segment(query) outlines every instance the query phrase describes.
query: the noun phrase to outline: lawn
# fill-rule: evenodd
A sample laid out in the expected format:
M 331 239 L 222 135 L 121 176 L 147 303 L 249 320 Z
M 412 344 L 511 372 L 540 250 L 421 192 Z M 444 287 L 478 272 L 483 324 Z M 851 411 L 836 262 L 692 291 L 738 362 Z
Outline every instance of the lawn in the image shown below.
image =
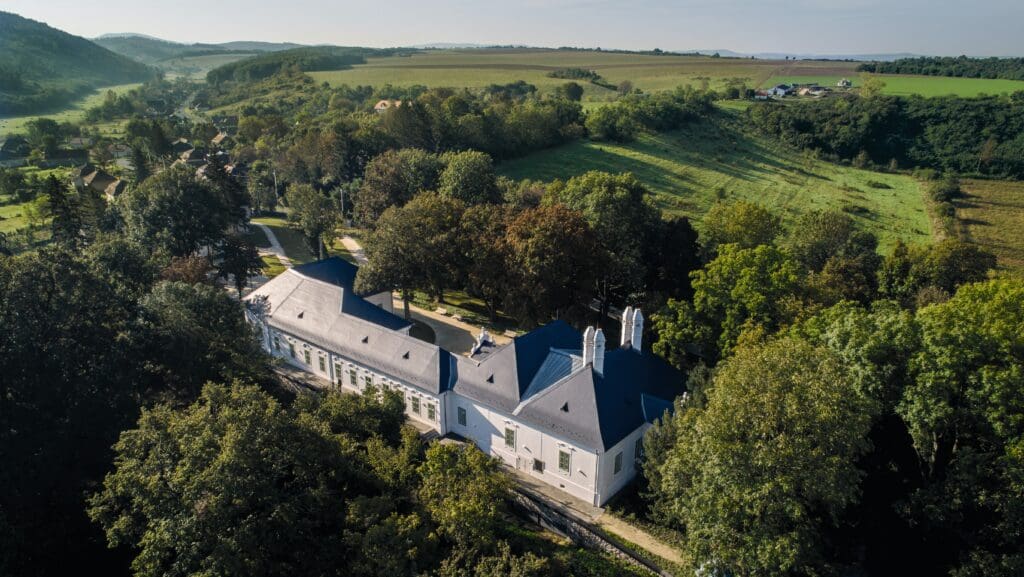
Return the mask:
M 527 178 L 545 181 L 570 178 L 590 170 L 601 170 L 615 173 L 632 172 L 654 193 L 657 204 L 665 211 L 698 219 L 718 200 L 745 200 L 759 203 L 779 212 L 789 224 L 798 215 L 810 209 L 831 209 L 847 212 L 865 229 L 877 233 L 883 252 L 899 238 L 909 243 L 926 243 L 931 241 L 931 229 L 919 183 L 910 176 L 880 173 L 832 164 L 743 132 L 737 120 L 720 117 L 716 120 L 699 122 L 677 132 L 647 135 L 630 144 L 601 143 L 583 140 L 500 164 L 498 169 L 501 174 L 517 179 Z
M 706 82 L 713 88 L 722 88 L 735 79 L 752 86 L 758 85 L 784 67 L 788 72 L 800 74 L 854 74 L 855 63 L 800 61 L 784 64 L 774 61 L 696 56 L 658 56 L 590 51 L 564 51 L 533 49 L 508 50 L 430 50 L 405 57 L 370 58 L 366 65 L 359 65 L 347 70 L 310 73 L 319 82 L 325 81 L 332 84 L 367 85 L 379 86 L 389 83 L 396 86 L 424 85 L 428 86 L 477 87 L 523 80 L 535 85 L 544 93 L 568 80 L 550 78 L 547 73 L 562 68 L 582 68 L 596 71 L 613 85 L 629 79 L 635 87 L 648 91 L 665 90 L 688 84 L 699 86 Z M 615 96 L 615 91 L 580 81 L 585 88 L 584 101 L 609 100 Z
M 301 232 L 291 227 L 284 217 L 262 217 L 250 219 L 252 222 L 266 225 L 270 228 L 280 243 L 287 257 L 295 264 L 302 264 L 314 261 L 316 258 L 309 249 Z
M 916 94 L 927 97 L 954 95 L 964 97 L 975 97 L 982 94 L 995 95 L 1024 90 L 1024 81 L 996 79 L 984 79 L 899 75 L 877 75 L 885 84 L 883 93 L 892 95 L 905 96 Z M 823 86 L 834 87 L 841 78 L 848 78 L 856 88 L 863 82 L 859 76 L 839 75 L 816 76 L 788 75 L 771 76 L 762 86 L 769 86 L 782 83 L 797 83 L 801 84 L 816 83 Z
M 284 272 L 286 268 L 276 255 L 263 255 L 261 258 L 264 264 L 264 268 L 262 274 L 268 278 L 272 278 Z
M 67 108 L 46 114 L 6 117 L 0 117 L 0 137 L 8 134 L 24 132 L 26 123 L 37 118 L 50 118 L 60 122 L 68 122 L 77 123 L 84 120 L 86 110 L 102 103 L 108 90 L 112 90 L 120 95 L 142 84 L 134 83 L 101 88 L 89 95 L 77 101 Z M 111 123 L 104 123 L 99 127 L 105 131 L 112 131 L 117 128 Z
M 1024 271 L 1024 182 L 973 180 L 964 180 L 961 185 L 966 194 L 964 199 L 957 201 L 957 215 L 965 238 L 994 253 L 997 257 L 999 266 L 1018 272 Z
M 171 79 L 183 77 L 195 80 L 205 80 L 206 73 L 212 69 L 256 55 L 257 53 L 210 54 L 197 56 L 190 56 L 159 61 L 156 65 Z

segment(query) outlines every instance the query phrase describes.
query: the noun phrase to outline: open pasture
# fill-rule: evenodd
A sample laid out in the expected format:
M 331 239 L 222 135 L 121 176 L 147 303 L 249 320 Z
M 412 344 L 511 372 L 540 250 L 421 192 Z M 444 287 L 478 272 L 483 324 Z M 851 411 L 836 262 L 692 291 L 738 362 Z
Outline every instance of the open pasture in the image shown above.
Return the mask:
M 23 133 L 27 122 L 40 118 L 50 118 L 59 122 L 70 122 L 75 123 L 83 121 L 85 117 L 85 111 L 89 108 L 100 105 L 103 101 L 108 91 L 113 91 L 119 95 L 141 85 L 137 83 L 106 87 L 98 89 L 91 94 L 75 102 L 67 108 L 49 113 L 23 116 L 0 117 L 0 137 L 14 133 Z M 112 130 L 112 126 L 105 127 Z
M 976 97 L 983 94 L 996 95 L 1024 90 L 1024 81 L 996 79 L 957 78 L 932 76 L 889 75 L 875 75 L 885 83 L 882 93 L 900 96 L 918 95 L 926 97 L 952 96 L 969 97 Z M 823 86 L 834 87 L 841 78 L 848 78 L 855 88 L 861 85 L 862 79 L 854 73 L 850 75 L 810 75 L 792 74 L 788 73 L 774 75 L 761 85 L 765 87 L 783 83 L 797 83 L 801 84 L 816 83 Z
M 956 202 L 958 219 L 964 238 L 995 254 L 1000 267 L 1019 272 L 1024 270 L 1024 182 L 987 180 L 966 180 L 961 183 L 966 196 Z
M 566 179 L 593 169 L 616 173 L 633 172 L 655 195 L 657 204 L 668 213 L 684 215 L 698 220 L 718 200 L 744 200 L 762 204 L 778 212 L 789 222 L 804 211 L 815 209 L 841 210 L 850 215 L 865 229 L 877 233 L 883 252 L 899 238 L 909 243 L 926 243 L 931 241 L 931 229 L 919 183 L 909 176 L 879 173 L 828 163 L 743 133 L 731 122 L 699 122 L 673 133 L 645 135 L 633 143 L 622 144 L 581 141 L 504 163 L 498 167 L 500 173 L 513 178 L 541 180 Z
M 637 88 L 648 91 L 665 90 L 688 84 L 700 86 L 706 83 L 713 88 L 723 88 L 733 81 L 754 87 L 771 77 L 783 63 L 774 61 L 698 56 L 665 56 L 589 51 L 526 49 L 516 50 L 476 49 L 472 50 L 432 50 L 411 55 L 368 59 L 367 63 L 348 70 L 310 73 L 318 81 L 339 84 L 380 86 L 389 83 L 396 86 L 424 85 L 430 87 L 480 87 L 523 80 L 535 85 L 544 92 L 569 81 L 548 77 L 549 72 L 565 68 L 579 68 L 596 71 L 608 82 L 616 85 L 628 79 Z M 803 74 L 832 74 L 837 68 L 853 70 L 855 63 L 801 61 L 788 63 L 785 69 Z M 585 89 L 584 99 L 590 101 L 608 100 L 614 96 L 615 91 L 578 80 Z

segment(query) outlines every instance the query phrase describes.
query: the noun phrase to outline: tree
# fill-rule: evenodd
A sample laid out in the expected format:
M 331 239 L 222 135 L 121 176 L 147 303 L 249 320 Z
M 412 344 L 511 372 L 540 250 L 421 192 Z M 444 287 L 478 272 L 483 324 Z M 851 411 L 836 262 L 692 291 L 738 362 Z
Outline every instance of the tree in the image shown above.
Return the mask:
M 511 276 L 509 265 L 509 251 L 506 242 L 507 227 L 512 217 L 511 211 L 503 205 L 482 204 L 468 207 L 460 222 L 460 245 L 465 252 L 463 260 L 465 264 L 460 275 L 465 283 L 467 293 L 482 300 L 493 323 L 496 319 L 498 308 L 508 293 Z
M 340 218 L 340 212 L 330 199 L 317 191 L 307 184 L 292 184 L 288 189 L 287 195 L 290 211 L 288 217 L 289 221 L 298 225 L 311 249 L 320 259 L 326 258 L 326 245 L 332 244 Z
M 47 199 L 47 207 L 51 220 L 52 238 L 55 242 L 74 246 L 81 240 L 83 224 L 82 216 L 78 204 L 69 191 L 67 186 L 63 184 L 54 176 L 50 175 L 44 182 L 44 193 Z
M 196 398 L 205 383 L 238 379 L 258 384 L 268 378 L 269 362 L 251 325 L 246 322 L 240 305 L 221 289 L 207 284 L 190 284 L 164 281 L 159 283 L 140 302 L 137 323 L 139 358 L 146 359 L 143 369 L 148 378 L 152 395 L 162 398 L 172 398 L 188 402 Z
M 397 151 L 390 150 L 377 156 L 367 164 L 361 186 L 357 190 L 353 199 L 354 206 L 353 215 L 359 223 L 372 228 L 385 210 L 391 206 L 402 206 L 420 192 L 436 188 L 443 164 L 438 157 L 419 149 L 404 149 Z
M 419 471 L 422 481 L 419 491 L 419 497 L 444 536 L 463 551 L 484 552 L 493 544 L 493 536 L 501 526 L 508 491 L 510 487 L 508 477 L 502 472 L 498 461 L 488 456 L 474 446 L 434 443 L 427 449 L 426 458 Z
M 835 525 L 845 509 L 856 502 L 861 475 L 855 462 L 870 447 L 866 439 L 873 408 L 852 388 L 836 356 L 792 337 L 742 346 L 717 370 L 705 409 L 692 408 L 676 414 L 678 437 L 660 467 L 659 484 L 655 489 L 662 514 L 687 530 L 686 547 L 695 568 L 739 575 L 814 575 L 828 572 L 835 567 L 828 553 L 827 529 Z
M 801 306 L 801 277 L 798 266 L 780 249 L 767 245 L 744 249 L 736 244 L 718 246 L 718 256 L 705 267 L 691 275 L 694 294 L 692 305 L 684 301 L 670 300 L 664 313 L 654 316 L 654 327 L 660 338 L 654 345 L 654 352 L 681 367 L 690 346 L 696 345 L 697 351 L 712 362 L 728 355 L 744 331 L 753 330 L 773 332 L 791 321 Z
M 247 186 L 249 197 L 249 203 L 254 213 L 259 214 L 265 211 L 272 214 L 275 210 L 278 202 L 275 180 L 270 165 L 265 161 L 260 160 L 253 163 L 248 179 Z
M 237 234 L 233 234 L 226 237 L 217 248 L 217 254 L 218 262 L 217 266 L 218 276 L 226 280 L 232 278 L 240 301 L 243 291 L 250 276 L 260 274 L 265 266 L 257 248 L 250 238 Z
M 605 316 L 613 298 L 622 301 L 643 290 L 649 266 L 645 258 L 648 252 L 647 242 L 652 232 L 660 227 L 660 211 L 653 205 L 648 189 L 630 173 L 615 175 L 596 171 L 571 179 L 563 185 L 556 183 L 549 187 L 549 202 L 559 202 L 582 213 L 598 241 L 603 262 L 595 270 L 597 283 L 596 292 L 601 302 L 601 314 Z
M 871 233 L 857 230 L 854 222 L 848 215 L 835 211 L 811 211 L 801 215 L 785 243 L 790 255 L 811 274 L 810 283 L 817 293 L 817 299 L 826 304 L 833 304 L 843 300 L 852 300 L 866 303 L 875 297 L 877 286 L 877 272 L 882 260 L 877 253 L 877 238 Z
M 713 259 L 719 246 L 726 244 L 737 244 L 742 248 L 751 248 L 761 245 L 771 244 L 782 232 L 781 221 L 779 217 L 760 205 L 743 201 L 727 203 L 715 203 L 703 217 L 703 231 L 701 237 L 702 255 L 706 262 Z
M 525 210 L 515 217 L 508 225 L 507 240 L 510 261 L 509 270 L 513 277 L 505 304 L 507 310 L 523 323 L 542 324 L 553 318 L 580 319 L 594 293 L 594 280 L 599 264 L 597 242 L 582 215 L 558 203 Z
M 440 175 L 438 183 L 438 192 L 443 196 L 459 200 L 469 205 L 484 203 L 495 203 L 500 201 L 492 159 L 488 154 L 476 151 L 465 151 L 454 153 L 448 153 L 441 157 L 446 166 Z
M 213 384 L 205 386 L 197 403 L 179 410 L 163 404 L 143 411 L 136 428 L 124 432 L 114 448 L 117 454 L 116 469 L 107 475 L 102 489 L 90 498 L 89 516 L 104 528 L 110 546 L 128 545 L 139 552 L 131 565 L 138 576 L 187 576 L 201 573 L 278 576 L 289 575 L 339 575 L 344 573 L 346 550 L 343 541 L 348 489 L 358 483 L 359 472 L 343 453 L 341 444 L 313 419 L 294 419 L 285 408 L 255 387 L 238 385 L 227 387 Z
M 465 207 L 461 201 L 442 197 L 433 192 L 423 192 L 402 207 L 391 207 L 384 212 L 367 245 L 367 264 L 361 267 L 357 277 L 357 290 L 368 295 L 383 290 L 397 290 L 406 302 L 406 315 L 408 319 L 408 303 L 414 289 L 426 290 L 439 302 L 443 302 L 445 289 L 454 285 L 462 268 L 462 249 L 460 245 L 460 223 Z
M 647 266 L 647 277 L 645 281 L 645 289 L 650 293 L 655 293 L 663 298 L 683 299 L 692 296 L 690 281 L 691 273 L 700 267 L 698 234 L 686 217 L 675 217 L 664 220 L 660 219 L 652 224 L 647 233 L 648 238 L 644 240 L 645 250 L 644 262 Z
M 153 251 L 162 250 L 173 256 L 188 256 L 196 253 L 201 247 L 214 245 L 222 239 L 228 226 L 236 221 L 237 215 L 232 207 L 225 203 L 225 199 L 207 183 L 196 178 L 193 169 L 185 166 L 176 166 L 149 177 L 141 186 L 130 189 L 120 197 L 118 207 L 125 224 L 125 231 L 130 238 Z
M 946 534 L 946 544 L 955 554 L 945 556 L 955 563 L 956 575 L 1014 575 L 1024 564 L 1024 530 L 1019 520 L 1024 516 L 1024 494 L 1020 480 L 1024 477 L 1024 375 L 1020 369 L 1024 364 L 1024 286 L 1020 281 L 1004 279 L 962 286 L 949 301 L 918 310 L 923 347 L 911 362 L 912 379 L 897 410 L 908 425 L 927 484 L 913 496 L 911 509 L 916 519 Z
M 557 92 L 570 101 L 579 102 L 582 98 L 584 91 L 583 87 L 579 84 L 575 82 L 569 82 L 558 87 Z

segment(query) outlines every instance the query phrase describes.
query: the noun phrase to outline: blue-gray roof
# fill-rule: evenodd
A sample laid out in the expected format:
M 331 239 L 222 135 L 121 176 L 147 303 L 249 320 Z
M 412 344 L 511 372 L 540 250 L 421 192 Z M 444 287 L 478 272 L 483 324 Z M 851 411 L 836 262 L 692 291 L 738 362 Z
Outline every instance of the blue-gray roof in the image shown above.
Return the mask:
M 293 267 L 293 270 L 307 277 L 344 288 L 342 295 L 341 312 L 384 327 L 393 330 L 399 330 L 409 326 L 410 322 L 367 301 L 357 294 L 354 287 L 359 267 L 341 258 L 337 256 Z

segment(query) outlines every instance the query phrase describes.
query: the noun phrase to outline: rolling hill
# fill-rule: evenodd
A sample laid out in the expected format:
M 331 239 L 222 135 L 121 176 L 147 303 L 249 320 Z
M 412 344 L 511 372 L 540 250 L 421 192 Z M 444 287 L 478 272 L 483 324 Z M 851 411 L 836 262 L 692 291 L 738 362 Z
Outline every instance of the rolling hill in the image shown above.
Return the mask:
M 100 87 L 142 81 L 153 76 L 155 72 L 152 68 L 110 51 L 86 39 L 66 33 L 39 22 L 6 12 L 0 12 L 0 115 L 6 116 L 39 112 L 62 107 L 72 100 Z
M 94 42 L 114 52 L 144 63 L 160 66 L 162 62 L 194 56 L 203 56 L 217 54 L 236 54 L 244 56 L 262 52 L 273 52 L 301 47 L 301 45 L 289 43 L 277 43 L 246 41 L 237 41 L 218 44 L 199 43 L 189 44 L 174 42 L 143 35 L 127 33 L 126 34 L 106 35 L 95 38 Z

